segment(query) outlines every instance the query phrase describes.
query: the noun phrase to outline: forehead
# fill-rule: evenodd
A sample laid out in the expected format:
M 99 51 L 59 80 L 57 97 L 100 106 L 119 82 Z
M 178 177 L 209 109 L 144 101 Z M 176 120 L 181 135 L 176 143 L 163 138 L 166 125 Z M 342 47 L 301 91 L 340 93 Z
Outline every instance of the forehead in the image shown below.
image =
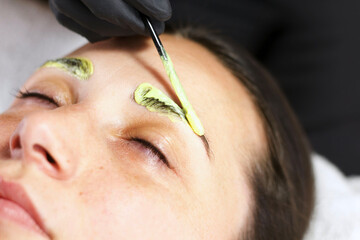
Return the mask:
M 211 52 L 195 42 L 179 37 L 168 35 L 160 35 L 165 48 L 172 59 L 176 71 L 188 97 L 204 126 L 206 134 L 210 141 L 210 146 L 216 155 L 223 158 L 233 154 L 238 155 L 238 150 L 243 151 L 244 155 L 262 147 L 265 141 L 262 124 L 255 107 L 247 90 Z M 123 39 L 113 39 L 99 43 L 87 45 L 70 55 L 87 57 L 94 62 L 94 74 L 91 80 L 95 90 L 113 84 L 120 85 L 127 81 L 139 83 L 146 82 L 153 84 L 161 89 L 178 103 L 155 47 L 149 38 L 125 38 Z

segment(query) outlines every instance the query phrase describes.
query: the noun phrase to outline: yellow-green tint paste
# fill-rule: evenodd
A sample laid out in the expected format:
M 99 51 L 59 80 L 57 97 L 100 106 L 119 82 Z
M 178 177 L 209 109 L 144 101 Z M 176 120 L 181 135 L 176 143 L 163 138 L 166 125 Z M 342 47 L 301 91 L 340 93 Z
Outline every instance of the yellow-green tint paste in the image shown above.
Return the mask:
M 87 80 L 93 73 L 93 65 L 91 61 L 89 59 L 77 57 L 68 57 L 64 58 L 61 58 L 53 60 L 49 60 L 40 67 L 54 67 L 65 71 L 80 80 Z
M 178 77 L 174 69 L 173 64 L 169 56 L 166 52 L 165 50 L 164 50 L 167 60 L 163 57 L 161 57 L 162 62 L 165 68 L 167 74 L 174 89 L 176 94 L 180 101 L 182 106 L 182 109 L 189 124 L 193 130 L 197 135 L 202 136 L 204 135 L 204 129 L 201 122 L 192 106 L 187 98 L 187 97 Z
M 148 83 L 141 83 L 137 88 L 134 93 L 134 98 L 137 103 L 145 107 L 150 111 L 159 113 L 165 116 L 169 117 L 169 119 L 173 121 L 180 120 L 186 121 L 185 115 L 183 111 L 172 99 L 167 96 L 160 90 Z

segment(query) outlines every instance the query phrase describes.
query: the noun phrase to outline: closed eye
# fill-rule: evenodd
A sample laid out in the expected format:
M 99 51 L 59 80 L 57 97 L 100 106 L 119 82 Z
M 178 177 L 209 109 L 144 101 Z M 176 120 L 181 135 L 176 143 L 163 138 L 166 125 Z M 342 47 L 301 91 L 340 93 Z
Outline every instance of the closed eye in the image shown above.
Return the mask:
M 44 94 L 36 92 L 31 92 L 27 90 L 23 91 L 20 90 L 18 93 L 17 98 L 22 99 L 32 98 L 44 101 L 47 103 L 49 103 L 55 105 L 57 107 L 61 106 L 52 98 Z
M 148 150 L 149 150 L 152 155 L 152 156 L 157 158 L 162 162 L 169 168 L 171 168 L 169 163 L 167 159 L 163 153 L 157 148 L 154 145 L 147 141 L 143 139 L 137 138 L 132 138 L 131 140 L 141 144 L 144 147 Z

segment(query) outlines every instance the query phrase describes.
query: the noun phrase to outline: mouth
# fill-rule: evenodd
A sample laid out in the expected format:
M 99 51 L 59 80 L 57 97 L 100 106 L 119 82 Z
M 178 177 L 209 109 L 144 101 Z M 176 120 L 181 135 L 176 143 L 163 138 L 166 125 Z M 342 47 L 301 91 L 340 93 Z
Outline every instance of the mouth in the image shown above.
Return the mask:
M 38 214 L 34 206 L 27 195 L 24 189 L 18 184 L 4 181 L 0 176 L 0 218 L 4 218 L 13 222 L 14 222 L 27 229 L 43 236 L 49 238 L 49 235 L 47 234 Z

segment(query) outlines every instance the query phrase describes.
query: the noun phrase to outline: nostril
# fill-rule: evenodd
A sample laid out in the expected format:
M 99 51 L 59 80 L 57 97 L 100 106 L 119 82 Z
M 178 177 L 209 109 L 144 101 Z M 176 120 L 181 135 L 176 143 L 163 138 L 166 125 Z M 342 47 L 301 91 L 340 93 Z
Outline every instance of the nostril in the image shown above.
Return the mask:
M 13 138 L 10 145 L 10 149 L 14 150 L 21 149 L 22 147 L 20 139 L 20 137 L 21 136 L 17 135 L 14 137 Z
M 8 147 L 10 155 L 11 158 L 16 159 L 21 159 L 22 155 L 22 147 L 21 140 L 20 136 L 16 134 L 10 140 Z
M 33 149 L 34 151 L 39 153 L 43 155 L 43 156 L 54 168 L 58 169 L 58 165 L 57 163 L 50 153 L 44 148 L 40 145 L 36 144 L 33 147 Z
M 47 152 L 46 153 L 46 157 L 49 163 L 50 162 L 52 164 L 58 165 L 57 164 L 56 162 L 51 155 Z

